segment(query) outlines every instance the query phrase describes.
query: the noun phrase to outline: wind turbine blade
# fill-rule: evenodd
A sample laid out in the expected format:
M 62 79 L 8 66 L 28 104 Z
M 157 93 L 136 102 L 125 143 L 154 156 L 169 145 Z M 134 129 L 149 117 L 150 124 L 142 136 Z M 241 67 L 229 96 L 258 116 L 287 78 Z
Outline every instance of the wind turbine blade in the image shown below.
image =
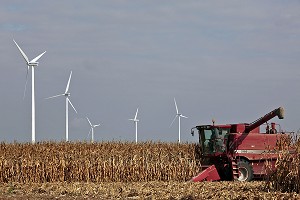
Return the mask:
M 101 125 L 102 124 L 96 124 L 98 125 L 94 125 L 94 127 L 97 127 Z
M 68 101 L 76 113 L 78 113 L 73 105 L 69 99 L 68 97 L 67 99 Z
M 177 105 L 175 98 L 174 97 L 174 101 L 176 109 L 176 113 L 179 114 L 178 108 Z
M 26 55 L 19 46 L 16 42 L 17 41 L 13 40 L 16 45 L 21 53 L 27 64 L 29 63 L 29 60 L 27 56 Z
M 71 78 L 72 74 L 72 71 L 71 71 L 67 85 L 65 92 L 66 94 L 68 92 Z
M 44 99 L 48 99 L 55 98 L 60 96 L 64 96 L 64 94 L 60 94 L 58 95 L 57 95 L 46 98 Z
M 88 120 L 88 121 L 91 127 L 92 126 L 93 126 L 90 121 L 88 117 L 85 118 Z
M 134 120 L 136 120 L 137 119 L 138 109 L 137 107 L 137 109 Z
M 170 125 L 170 127 L 171 127 L 177 117 L 177 114 Z
M 42 53 L 38 56 L 30 61 L 31 62 L 37 62 L 46 52 L 46 51 Z
M 25 83 L 24 92 L 23 97 L 23 101 L 25 98 L 25 97 L 27 86 L 28 78 L 29 66 L 27 66 L 26 78 Z
M 187 118 L 189 117 L 183 116 L 185 115 L 180 115 L 180 117 Z
M 92 127 L 91 127 L 89 131 L 89 133 L 87 137 L 89 137 L 90 133 L 91 133 Z

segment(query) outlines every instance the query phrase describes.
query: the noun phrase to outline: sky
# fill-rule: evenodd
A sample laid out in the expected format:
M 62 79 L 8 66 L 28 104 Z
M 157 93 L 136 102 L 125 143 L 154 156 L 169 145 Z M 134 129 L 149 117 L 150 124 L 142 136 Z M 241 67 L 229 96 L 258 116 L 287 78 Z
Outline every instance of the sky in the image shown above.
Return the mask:
M 178 138 L 178 121 L 170 125 L 176 113 L 174 102 L 175 97 L 180 112 L 189 118 L 181 120 L 181 142 L 195 142 L 198 138 L 191 136 L 190 129 L 196 125 L 211 124 L 212 117 L 216 120 L 216 124 L 249 123 L 280 106 L 285 107 L 285 120 L 273 119 L 285 131 L 295 131 L 299 130 L 300 100 L 299 86 L 300 76 L 300 2 L 295 0 L 285 1 L 274 0 L 260 1 L 256 0 L 246 1 L 229 0 L 223 1 L 175 0 L 171 1 L 119 0 L 92 0 L 88 1 L 70 0 L 59 1 L 9 0 L 1 3 L 0 12 L 0 91 L 1 95 L 0 108 L 0 141 L 11 142 L 31 142 L 31 73 L 29 73 L 26 96 L 23 98 L 27 67 L 13 40 L 17 42 L 30 59 L 46 51 L 35 70 L 36 120 L 36 141 L 61 141 L 65 139 L 65 98 L 45 99 L 50 96 L 64 93 L 71 70 L 70 99 L 78 112 L 78 115 L 69 106 L 69 140 L 74 141 L 89 140 L 88 134 L 90 128 L 86 116 L 95 124 L 101 123 L 100 127 L 95 127 L 95 141 L 135 141 L 135 124 L 127 119 L 133 118 L 138 107 L 138 140 L 176 142 Z

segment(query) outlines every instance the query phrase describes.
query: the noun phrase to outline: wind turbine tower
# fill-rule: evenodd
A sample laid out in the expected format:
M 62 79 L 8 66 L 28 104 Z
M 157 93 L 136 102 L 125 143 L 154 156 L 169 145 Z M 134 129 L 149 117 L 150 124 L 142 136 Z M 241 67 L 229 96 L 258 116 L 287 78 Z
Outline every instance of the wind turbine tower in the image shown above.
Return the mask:
M 91 123 L 88 117 L 86 117 L 86 118 L 89 123 L 90 127 L 91 127 L 88 136 L 92 131 L 92 143 L 94 143 L 94 128 L 100 126 L 100 124 L 94 125 Z
M 42 53 L 30 61 L 29 60 L 27 56 L 19 46 L 16 42 L 17 41 L 13 40 L 25 60 L 27 65 L 27 69 L 25 86 L 23 98 L 25 97 L 26 88 L 27 84 L 28 72 L 30 67 L 31 67 L 32 75 L 32 142 L 34 145 L 35 141 L 35 134 L 36 136 L 35 129 L 35 77 L 34 70 L 38 65 L 38 61 L 46 52 L 46 51 Z
M 171 127 L 177 117 L 178 117 L 178 124 L 179 122 L 178 127 L 178 141 L 180 144 L 180 137 L 181 123 L 181 117 L 185 118 L 189 118 L 183 115 L 179 112 L 175 98 L 174 97 L 174 101 L 176 110 L 176 114 L 170 126 Z
M 46 98 L 46 99 L 55 98 L 61 96 L 65 96 L 66 100 L 65 98 L 66 104 L 65 102 L 66 106 L 66 142 L 70 141 L 69 140 L 68 135 L 69 137 L 68 131 L 69 127 L 68 122 L 68 105 L 70 104 L 72 108 L 73 108 L 76 113 L 77 113 L 76 109 L 75 108 L 71 102 L 69 98 L 70 97 L 69 88 L 71 78 L 72 74 L 72 71 L 71 71 L 67 85 L 64 93 L 62 94 L 57 95 Z
M 136 142 L 137 144 L 138 132 L 138 121 L 140 120 L 137 119 L 138 111 L 138 107 L 134 118 L 132 119 L 128 119 L 134 122 L 135 124 L 135 128 Z

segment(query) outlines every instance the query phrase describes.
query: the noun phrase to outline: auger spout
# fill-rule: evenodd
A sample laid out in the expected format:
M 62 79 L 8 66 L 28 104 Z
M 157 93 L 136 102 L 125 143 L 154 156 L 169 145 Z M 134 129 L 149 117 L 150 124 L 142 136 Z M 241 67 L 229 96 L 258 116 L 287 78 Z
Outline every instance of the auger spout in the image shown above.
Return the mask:
M 249 124 L 250 125 L 245 128 L 245 133 L 248 133 L 258 127 L 264 123 L 277 116 L 278 116 L 279 119 L 283 119 L 284 117 L 284 108 L 282 107 L 280 107 L 272 111 L 260 118 Z

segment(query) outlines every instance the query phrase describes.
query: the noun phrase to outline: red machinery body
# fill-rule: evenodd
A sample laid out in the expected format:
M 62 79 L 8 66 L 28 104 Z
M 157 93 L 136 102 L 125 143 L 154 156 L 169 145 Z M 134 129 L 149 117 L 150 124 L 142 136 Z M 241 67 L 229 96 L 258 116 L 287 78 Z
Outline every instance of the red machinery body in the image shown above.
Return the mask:
M 193 129 L 197 129 L 199 136 L 199 142 L 200 150 L 204 165 L 202 165 L 203 171 L 197 176 L 193 177 L 192 182 L 201 181 L 232 180 L 249 181 L 256 177 L 260 177 L 266 175 L 265 162 L 267 159 L 274 166 L 278 153 L 276 150 L 276 144 L 281 137 L 286 137 L 285 133 L 278 133 L 274 123 L 271 123 L 271 129 L 267 121 L 277 116 L 279 119 L 283 119 L 284 115 L 284 111 L 282 107 L 274 110 L 250 124 L 244 123 L 238 124 L 216 125 L 203 125 L 192 128 L 192 134 L 194 133 Z M 260 126 L 265 123 L 267 124 L 265 133 L 260 131 Z

